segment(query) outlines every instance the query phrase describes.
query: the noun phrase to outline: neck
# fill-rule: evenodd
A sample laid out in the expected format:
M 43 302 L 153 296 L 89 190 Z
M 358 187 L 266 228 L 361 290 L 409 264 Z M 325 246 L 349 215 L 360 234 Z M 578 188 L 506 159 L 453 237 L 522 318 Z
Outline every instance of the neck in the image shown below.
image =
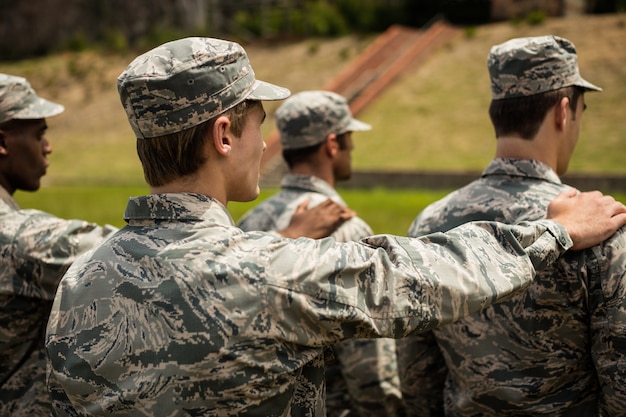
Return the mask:
M 325 181 L 334 187 L 334 177 L 332 172 L 332 168 L 327 167 L 326 164 L 305 163 L 301 163 L 294 166 L 289 170 L 291 174 L 311 176 L 316 177 Z
M 501 158 L 508 158 L 532 160 L 537 160 L 549 166 L 556 171 L 557 167 L 557 154 L 553 143 L 545 138 L 538 136 L 530 140 L 515 136 L 504 136 L 497 139 L 496 157 Z
M 161 186 L 150 186 L 150 194 L 179 193 L 191 193 L 203 195 L 214 198 L 219 201 L 222 205 L 227 206 L 227 201 L 225 189 L 219 185 L 223 183 L 217 171 L 209 174 L 204 172 L 206 169 L 204 168 L 194 174 L 184 177 L 179 177 L 168 183 Z

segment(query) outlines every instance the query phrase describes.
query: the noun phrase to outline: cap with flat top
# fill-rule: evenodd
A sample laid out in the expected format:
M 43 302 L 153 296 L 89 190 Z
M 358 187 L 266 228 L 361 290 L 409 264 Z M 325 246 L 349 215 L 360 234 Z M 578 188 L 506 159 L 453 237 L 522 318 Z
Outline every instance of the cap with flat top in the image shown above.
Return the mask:
M 234 42 L 213 38 L 191 37 L 166 43 L 147 52 L 134 59 L 117 79 L 118 91 L 131 126 L 137 138 L 150 138 L 178 132 L 207 121 L 246 100 L 280 100 L 288 97 L 290 93 L 288 89 L 257 80 L 246 53 L 242 46 Z
M 602 89 L 587 81 L 582 78 L 579 71 L 576 50 L 572 42 L 566 39 L 555 36 L 541 36 L 535 37 L 515 38 L 503 43 L 492 47 L 488 59 L 488 65 L 491 82 L 492 99 L 495 100 L 526 96 L 547 92 L 570 86 L 577 86 L 590 91 L 601 91 Z
M 55 116 L 64 111 L 64 106 L 39 97 L 26 79 L 22 77 L 5 74 L 0 74 L 0 123 L 15 119 L 40 119 Z
M 346 99 L 337 93 L 326 91 L 304 91 L 294 95 L 284 102 L 277 110 L 275 114 L 276 121 L 280 135 L 280 139 L 283 149 L 298 149 L 316 145 L 325 141 L 329 134 L 333 133 L 339 135 L 347 132 L 371 130 L 371 126 L 352 117 L 350 109 Z

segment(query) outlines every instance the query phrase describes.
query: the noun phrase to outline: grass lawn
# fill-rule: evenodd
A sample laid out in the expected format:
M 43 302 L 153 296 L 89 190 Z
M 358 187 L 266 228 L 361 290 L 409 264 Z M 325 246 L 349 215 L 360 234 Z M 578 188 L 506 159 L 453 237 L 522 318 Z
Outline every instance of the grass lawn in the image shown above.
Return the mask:
M 125 224 L 122 217 L 129 197 L 148 193 L 147 187 L 137 186 L 47 186 L 35 193 L 16 192 L 15 198 L 22 208 L 34 208 L 49 212 L 63 218 L 78 218 L 102 224 L 110 224 L 121 228 Z M 361 190 L 350 189 L 340 190 L 340 193 L 350 207 L 371 226 L 375 233 L 389 233 L 399 235 L 406 235 L 409 225 L 420 211 L 432 202 L 441 198 L 450 191 L 440 190 L 391 190 L 381 189 Z M 246 211 L 277 191 L 276 189 L 264 189 L 257 200 L 246 203 L 229 203 L 228 209 L 236 222 Z M 621 201 L 626 201 L 626 194 L 614 196 Z
M 124 226 L 123 213 L 128 197 L 148 193 L 147 187 L 133 186 L 47 186 L 35 193 L 16 192 L 15 198 L 22 208 L 34 208 L 49 212 L 63 218 L 78 218 L 102 224 L 109 224 L 119 227 Z M 372 227 L 375 233 L 389 233 L 405 235 L 412 220 L 426 205 L 446 194 L 442 191 L 414 190 L 395 190 L 375 189 L 366 191 L 354 190 L 341 190 L 342 195 L 350 207 Z M 229 203 L 228 209 L 235 221 L 239 219 L 243 213 L 277 191 L 276 189 L 265 189 L 256 201 L 245 203 Z

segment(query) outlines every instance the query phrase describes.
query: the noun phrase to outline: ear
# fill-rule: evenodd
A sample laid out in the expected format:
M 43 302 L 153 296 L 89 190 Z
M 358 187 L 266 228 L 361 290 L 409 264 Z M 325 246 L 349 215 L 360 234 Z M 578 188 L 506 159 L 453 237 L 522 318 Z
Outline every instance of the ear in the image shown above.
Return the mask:
M 554 118 L 555 116 L 555 121 L 557 129 L 561 130 L 565 129 L 568 122 L 567 119 L 567 113 L 569 106 L 569 98 L 563 97 L 555 107 L 554 109 L 555 113 Z
M 229 118 L 226 116 L 219 116 L 214 123 L 212 131 L 213 135 L 212 134 L 213 146 L 217 149 L 218 154 L 225 156 L 229 155 L 232 149 L 232 136 L 230 132 L 230 127 L 231 123 Z
M 337 135 L 333 133 L 332 133 L 327 136 L 325 144 L 325 149 L 327 153 L 331 158 L 335 156 L 339 150 L 339 145 L 337 141 Z

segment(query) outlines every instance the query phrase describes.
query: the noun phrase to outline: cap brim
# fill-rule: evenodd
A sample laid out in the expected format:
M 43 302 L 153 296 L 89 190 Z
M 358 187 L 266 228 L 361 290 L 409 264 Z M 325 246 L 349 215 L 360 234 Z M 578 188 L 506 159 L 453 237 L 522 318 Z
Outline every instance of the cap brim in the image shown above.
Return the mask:
M 356 119 L 352 119 L 346 128 L 346 131 L 352 131 L 350 132 L 361 131 L 368 131 L 372 129 L 372 126 L 366 123 L 360 121 Z
M 246 98 L 250 100 L 269 101 L 278 100 L 282 100 L 288 98 L 291 94 L 290 90 L 282 87 L 259 80 L 255 80 L 255 82 L 251 92 Z
M 38 119 L 50 117 L 58 115 L 64 111 L 64 106 L 52 102 L 42 98 L 37 98 L 35 102 L 31 104 L 26 108 L 22 110 L 15 114 L 12 118 L 15 119 Z
M 581 78 L 580 78 L 578 83 L 576 83 L 576 85 L 590 91 L 602 91 L 602 88 L 599 87 Z

